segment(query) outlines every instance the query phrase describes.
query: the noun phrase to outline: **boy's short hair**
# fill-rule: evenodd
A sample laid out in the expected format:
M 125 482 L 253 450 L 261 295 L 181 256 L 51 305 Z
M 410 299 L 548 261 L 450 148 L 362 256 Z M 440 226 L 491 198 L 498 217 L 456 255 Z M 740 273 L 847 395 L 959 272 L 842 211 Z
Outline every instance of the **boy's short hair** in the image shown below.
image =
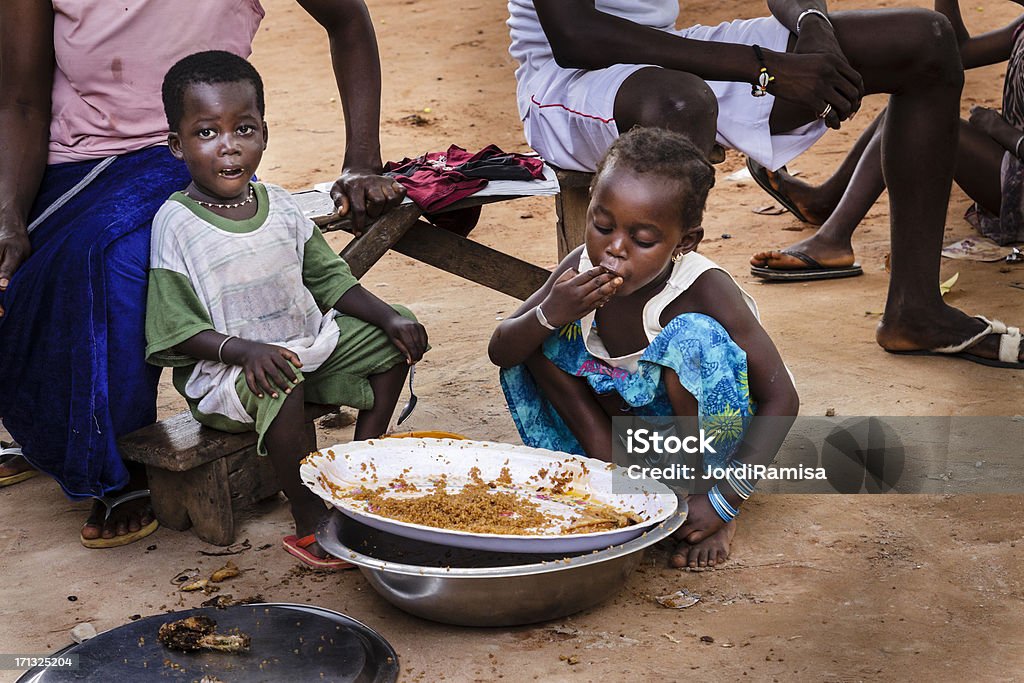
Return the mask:
M 697 227 L 701 225 L 705 205 L 709 190 L 714 186 L 715 176 L 713 167 L 707 159 L 685 135 L 661 128 L 636 126 L 613 142 L 598 166 L 594 178 L 594 184 L 605 168 L 622 163 L 638 174 L 652 174 L 688 185 L 682 196 L 682 221 L 685 228 Z
M 184 95 L 189 87 L 198 84 L 232 83 L 246 81 L 252 84 L 255 91 L 258 109 L 261 117 L 265 116 L 265 104 L 263 82 L 258 72 L 248 61 L 232 53 L 219 50 L 212 50 L 192 54 L 180 60 L 170 68 L 164 78 L 162 86 L 162 96 L 165 113 L 171 131 L 178 132 L 183 111 Z

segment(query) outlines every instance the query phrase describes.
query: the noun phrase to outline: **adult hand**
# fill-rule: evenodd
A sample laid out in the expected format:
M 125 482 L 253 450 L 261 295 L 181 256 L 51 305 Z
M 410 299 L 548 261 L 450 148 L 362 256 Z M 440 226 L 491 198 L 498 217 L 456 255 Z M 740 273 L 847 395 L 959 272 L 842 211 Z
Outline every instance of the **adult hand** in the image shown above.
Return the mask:
M 370 172 L 345 170 L 332 187 L 331 196 L 340 215 L 345 216 L 351 214 L 354 234 L 358 237 L 362 234 L 367 217 L 373 220 L 401 203 L 406 193 L 405 188 L 394 179 Z
M 609 272 L 599 265 L 581 274 L 570 268 L 560 276 L 541 305 L 545 317 L 552 326 L 561 327 L 580 318 L 606 303 L 614 294 L 623 281 L 622 278 Z
M 792 53 L 774 55 L 779 63 L 774 65 L 766 54 L 769 72 L 776 78 L 769 90 L 777 97 L 795 102 L 811 108 L 822 118 L 828 127 L 836 129 L 859 109 L 864 92 L 863 81 L 858 71 L 851 65 L 843 52 L 831 27 L 826 23 L 813 17 L 804 21 Z
M 411 365 L 419 361 L 426 351 L 428 342 L 426 329 L 421 324 L 397 314 L 395 314 L 382 328 L 389 337 L 394 345 L 406 356 L 407 363 Z
M 270 394 L 274 399 L 278 397 L 277 389 L 290 394 L 292 384 L 298 379 L 292 367 L 300 368 L 302 364 L 298 356 L 289 349 L 274 345 L 235 338 L 229 340 L 222 348 L 222 355 L 229 360 L 237 360 L 236 364 L 242 366 L 248 387 L 257 397 L 262 398 L 265 392 Z
M 31 252 L 31 246 L 25 226 L 5 221 L 0 223 L 0 292 L 5 291 L 15 272 L 28 257 Z M 4 314 L 2 308 L 0 308 L 0 315 Z
M 725 526 L 725 522 L 718 515 L 711 504 L 707 494 L 689 495 L 687 499 L 688 511 L 686 521 L 674 535 L 690 544 L 698 543 L 711 536 Z
M 1002 115 L 996 110 L 992 108 L 976 105 L 971 108 L 970 112 L 969 123 L 974 127 L 987 134 L 991 137 L 994 130 L 1001 125 L 1006 125 Z

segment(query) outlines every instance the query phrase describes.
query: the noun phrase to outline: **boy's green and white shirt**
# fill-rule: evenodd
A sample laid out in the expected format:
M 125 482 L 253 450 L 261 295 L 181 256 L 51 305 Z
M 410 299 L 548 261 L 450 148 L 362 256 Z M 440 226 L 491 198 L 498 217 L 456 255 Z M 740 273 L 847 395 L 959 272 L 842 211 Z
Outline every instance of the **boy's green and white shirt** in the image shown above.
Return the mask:
M 338 342 L 339 331 L 332 306 L 356 281 L 345 262 L 335 254 L 314 224 L 304 216 L 287 191 L 274 185 L 253 183 L 258 209 L 251 219 L 236 222 L 216 215 L 181 193 L 176 193 L 160 208 L 153 221 L 147 315 L 147 361 L 164 366 L 193 366 L 184 387 L 187 398 L 197 401 L 200 413 L 219 414 L 242 423 L 252 422 L 236 394 L 235 383 L 242 368 L 178 355 L 172 347 L 207 329 L 250 340 L 283 346 L 298 354 L 305 372 L 315 370 L 330 356 Z

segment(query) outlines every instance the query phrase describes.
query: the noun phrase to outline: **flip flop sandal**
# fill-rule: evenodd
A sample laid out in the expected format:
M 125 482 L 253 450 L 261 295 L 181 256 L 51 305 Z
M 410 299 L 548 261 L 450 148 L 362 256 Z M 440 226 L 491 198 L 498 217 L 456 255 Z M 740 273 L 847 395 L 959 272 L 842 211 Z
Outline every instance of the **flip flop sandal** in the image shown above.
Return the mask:
M 109 539 L 101 537 L 94 539 L 90 539 L 80 536 L 81 543 L 84 547 L 92 549 L 103 549 L 124 546 L 139 540 L 153 533 L 160 526 L 155 517 L 150 523 L 133 532 L 129 532 Z M 150 496 L 150 489 L 143 489 L 126 493 L 115 497 L 103 496 L 94 498 L 104 504 L 106 511 L 101 526 L 105 524 L 110 517 L 114 509 L 120 504 Z
M 802 222 L 814 225 L 816 224 L 807 219 L 791 200 L 771 185 L 768 175 L 767 169 L 749 157 L 748 156 L 746 166 L 752 178 L 758 185 L 763 190 L 784 208 Z
M 764 266 L 752 266 L 750 270 L 752 275 L 770 281 L 784 282 L 789 281 L 810 281 L 842 278 L 862 275 L 863 271 L 860 265 L 856 263 L 849 266 L 824 266 L 812 257 L 800 251 L 792 249 L 785 249 L 778 253 L 794 257 L 804 263 L 806 267 L 790 269 L 776 268 Z
M 991 367 L 1020 370 L 1024 369 L 1024 362 L 1018 361 L 1022 342 L 1022 336 L 1020 328 L 1008 326 L 999 320 L 990 320 L 980 315 L 974 317 L 987 325 L 985 329 L 959 344 L 927 350 L 888 351 L 896 355 L 941 356 L 958 358 Z M 985 358 L 967 351 L 990 334 L 999 334 L 999 344 L 998 359 Z
M 0 487 L 4 487 L 19 483 L 36 476 L 41 473 L 34 468 L 33 468 L 11 475 L 0 477 Z M 17 457 L 23 457 L 22 447 L 14 445 L 3 445 L 0 449 L 0 464 L 5 464 L 9 461 Z
M 305 549 L 316 541 L 315 534 L 310 534 L 300 538 L 294 535 L 285 536 L 282 541 L 282 546 L 284 550 L 298 559 L 309 567 L 328 570 L 342 570 L 356 568 L 353 564 L 332 556 L 319 558 Z

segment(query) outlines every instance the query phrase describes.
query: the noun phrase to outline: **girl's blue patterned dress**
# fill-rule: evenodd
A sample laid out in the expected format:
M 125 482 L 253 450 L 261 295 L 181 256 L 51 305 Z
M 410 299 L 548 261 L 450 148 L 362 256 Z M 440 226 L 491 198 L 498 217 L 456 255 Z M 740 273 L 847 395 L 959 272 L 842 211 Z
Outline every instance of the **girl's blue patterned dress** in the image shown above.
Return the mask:
M 755 408 L 749 393 L 746 354 L 715 319 L 699 313 L 685 313 L 671 320 L 643 352 L 635 372 L 612 366 L 588 352 L 582 337 L 580 320 L 572 323 L 551 334 L 542 347 L 544 355 L 565 372 L 585 379 L 596 394 L 616 391 L 631 408 L 629 415 L 644 417 L 667 417 L 673 414 L 662 378 L 662 368 L 669 368 L 676 373 L 682 385 L 698 402 L 698 426 L 714 436 L 717 455 L 714 462 L 705 461 L 706 465 L 723 466 L 739 444 Z M 524 443 L 529 446 L 585 455 L 579 443 L 550 402 L 543 396 L 524 364 L 500 371 L 500 380 L 511 414 Z

